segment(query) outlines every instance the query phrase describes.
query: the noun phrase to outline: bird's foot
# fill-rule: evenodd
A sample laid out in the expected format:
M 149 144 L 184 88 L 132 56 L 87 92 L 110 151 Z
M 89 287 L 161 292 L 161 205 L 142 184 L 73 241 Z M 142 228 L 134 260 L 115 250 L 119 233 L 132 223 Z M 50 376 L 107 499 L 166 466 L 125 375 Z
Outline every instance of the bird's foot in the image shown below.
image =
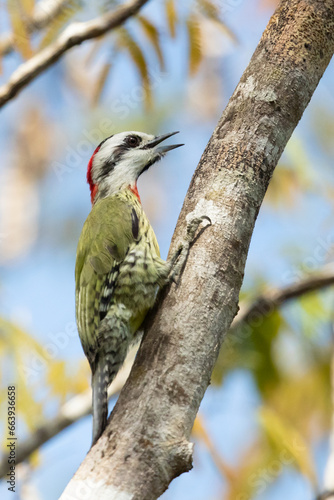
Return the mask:
M 167 284 L 174 282 L 176 284 L 178 284 L 178 281 L 184 269 L 189 253 L 190 248 L 192 244 L 196 238 L 196 234 L 199 227 L 204 221 L 209 222 L 201 229 L 205 230 L 204 229 L 212 224 L 211 220 L 208 216 L 204 215 L 203 216 L 195 218 L 188 222 L 187 227 L 186 236 L 184 241 L 180 242 L 176 251 L 170 260 L 170 271 L 167 280 Z

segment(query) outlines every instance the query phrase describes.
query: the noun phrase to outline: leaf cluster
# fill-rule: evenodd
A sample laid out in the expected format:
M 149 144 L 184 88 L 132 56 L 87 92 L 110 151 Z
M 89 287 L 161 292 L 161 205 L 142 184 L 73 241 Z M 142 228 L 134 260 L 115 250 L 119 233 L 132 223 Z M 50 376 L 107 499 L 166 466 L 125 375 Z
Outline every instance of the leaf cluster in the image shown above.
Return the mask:
M 207 33 L 203 28 L 204 23 L 218 27 L 223 35 L 235 40 L 235 36 L 228 27 L 222 17 L 217 3 L 210 0 L 193 0 L 185 9 L 174 0 L 164 0 L 160 6 L 161 12 L 158 20 L 152 20 L 144 11 L 135 16 L 118 29 L 91 42 L 91 54 L 87 60 L 100 60 L 91 89 L 91 100 L 94 105 L 98 103 L 110 79 L 112 70 L 123 56 L 127 57 L 138 74 L 144 93 L 144 102 L 147 109 L 152 105 L 152 89 L 150 72 L 151 54 L 156 58 L 161 72 L 166 70 L 166 59 L 165 48 L 166 42 L 176 38 L 185 31 L 188 44 L 188 72 L 191 77 L 197 73 L 205 56 L 204 46 Z M 28 60 L 43 49 L 56 42 L 57 38 L 71 22 L 83 19 L 91 12 L 92 7 L 80 0 L 58 1 L 56 9 L 46 5 L 45 9 L 49 8 L 50 12 L 45 14 L 41 21 L 35 0 L 8 0 L 3 8 L 9 19 L 11 30 L 9 37 L 0 38 L 0 59 L 14 50 L 23 60 Z M 123 3 L 115 0 L 96 4 L 97 14 L 102 15 L 116 8 Z

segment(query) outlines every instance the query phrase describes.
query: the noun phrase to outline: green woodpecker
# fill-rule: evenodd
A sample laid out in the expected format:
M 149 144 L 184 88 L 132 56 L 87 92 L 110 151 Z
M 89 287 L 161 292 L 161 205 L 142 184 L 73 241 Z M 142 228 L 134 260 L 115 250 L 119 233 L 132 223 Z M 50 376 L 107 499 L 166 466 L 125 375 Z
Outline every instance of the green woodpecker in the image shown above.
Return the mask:
M 165 284 L 179 255 L 167 262 L 160 258 L 159 247 L 154 232 L 143 210 L 137 188 L 138 177 L 151 166 L 159 160 L 169 151 L 182 145 L 159 146 L 161 142 L 175 134 L 176 132 L 157 137 L 139 132 L 122 132 L 105 139 L 95 150 L 88 164 L 87 177 L 91 193 L 92 209 L 84 225 L 78 244 L 75 274 L 76 284 L 76 320 L 83 349 L 88 359 L 92 373 L 93 407 L 93 445 L 99 439 L 106 425 L 108 412 L 107 389 L 122 365 L 128 350 L 147 312 L 154 304 L 158 289 Z

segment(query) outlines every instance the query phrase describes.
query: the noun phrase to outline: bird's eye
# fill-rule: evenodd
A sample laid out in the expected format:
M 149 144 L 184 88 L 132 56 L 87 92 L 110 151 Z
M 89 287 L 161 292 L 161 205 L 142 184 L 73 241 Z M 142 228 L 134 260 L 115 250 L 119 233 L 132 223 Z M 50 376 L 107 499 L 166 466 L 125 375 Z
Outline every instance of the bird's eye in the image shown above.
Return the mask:
M 126 143 L 129 147 L 133 148 L 138 146 L 140 144 L 141 140 L 141 138 L 137 136 L 133 135 L 132 136 L 128 136 L 126 139 Z

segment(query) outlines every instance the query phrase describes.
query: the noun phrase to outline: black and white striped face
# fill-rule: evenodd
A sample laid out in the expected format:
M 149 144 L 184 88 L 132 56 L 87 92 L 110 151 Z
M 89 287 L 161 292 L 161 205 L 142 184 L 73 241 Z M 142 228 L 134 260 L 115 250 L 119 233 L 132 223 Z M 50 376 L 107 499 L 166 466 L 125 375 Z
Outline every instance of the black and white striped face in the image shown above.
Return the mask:
M 103 141 L 96 149 L 88 165 L 87 179 L 90 185 L 92 196 L 92 201 L 112 194 L 121 189 L 128 187 L 135 188 L 138 177 L 152 165 L 163 157 L 167 152 L 182 145 L 159 146 L 161 142 L 178 132 L 163 135 L 158 137 L 140 132 L 131 131 L 116 134 Z

